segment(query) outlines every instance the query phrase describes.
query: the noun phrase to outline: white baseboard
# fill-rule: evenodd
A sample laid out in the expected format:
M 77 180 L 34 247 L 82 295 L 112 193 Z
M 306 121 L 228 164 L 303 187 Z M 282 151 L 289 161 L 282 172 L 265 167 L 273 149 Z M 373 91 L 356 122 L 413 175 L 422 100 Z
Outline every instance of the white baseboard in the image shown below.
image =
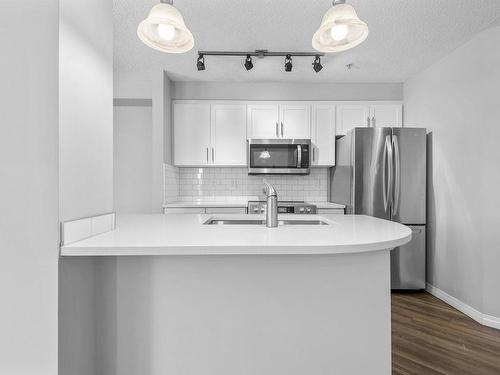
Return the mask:
M 431 294 L 473 319 L 479 323 L 483 325 L 491 327 L 496 329 L 500 329 L 500 318 L 484 314 L 472 307 L 466 304 L 454 297 L 436 287 L 432 285 L 427 283 L 426 286 L 426 290 Z

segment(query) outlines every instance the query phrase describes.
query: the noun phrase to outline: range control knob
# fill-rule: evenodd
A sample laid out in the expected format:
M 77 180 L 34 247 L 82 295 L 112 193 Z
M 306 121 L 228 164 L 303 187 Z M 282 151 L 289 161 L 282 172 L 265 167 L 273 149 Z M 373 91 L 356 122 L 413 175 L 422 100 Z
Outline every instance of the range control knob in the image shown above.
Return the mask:
M 306 210 L 307 213 L 311 213 L 311 208 L 309 207 L 307 207 Z
M 253 212 L 258 213 L 258 208 L 256 207 L 254 207 Z
M 299 210 L 300 213 L 304 213 L 304 209 L 302 206 Z

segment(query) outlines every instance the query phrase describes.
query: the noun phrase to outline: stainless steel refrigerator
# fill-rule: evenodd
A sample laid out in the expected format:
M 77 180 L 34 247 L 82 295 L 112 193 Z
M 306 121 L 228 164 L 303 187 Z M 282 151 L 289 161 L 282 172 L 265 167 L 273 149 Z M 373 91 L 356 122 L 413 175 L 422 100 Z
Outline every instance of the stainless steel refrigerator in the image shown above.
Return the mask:
M 398 222 L 406 225 L 412 229 L 412 239 L 410 243 L 395 249 L 391 253 L 391 288 L 397 290 L 412 290 L 425 288 L 426 248 L 425 231 L 426 219 L 426 130 L 422 128 L 354 128 L 345 136 L 336 140 L 336 166 L 329 170 L 330 201 L 345 204 L 347 214 L 364 214 Z

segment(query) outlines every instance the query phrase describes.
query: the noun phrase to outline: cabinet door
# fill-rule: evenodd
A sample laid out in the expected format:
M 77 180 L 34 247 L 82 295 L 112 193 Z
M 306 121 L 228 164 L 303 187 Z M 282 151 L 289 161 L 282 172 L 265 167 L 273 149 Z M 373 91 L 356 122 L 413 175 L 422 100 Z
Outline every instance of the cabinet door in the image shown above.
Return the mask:
M 336 135 L 344 135 L 350 130 L 355 127 L 368 127 L 369 109 L 369 105 L 359 104 L 338 104 L 336 112 L 337 112 L 336 131 Z
M 278 125 L 279 117 L 278 104 L 249 104 L 247 107 L 247 115 L 248 137 L 253 139 L 264 138 L 264 139 L 271 138 L 279 138 L 279 132 Z
M 281 138 L 294 139 L 306 139 L 311 137 L 310 133 L 311 123 L 311 113 L 310 115 L 311 108 L 310 104 L 296 103 L 298 104 L 284 104 L 280 105 L 280 113 L 279 134 Z
M 200 166 L 207 165 L 209 161 L 210 133 L 210 105 L 198 103 L 174 103 L 173 109 L 174 133 L 173 139 L 174 141 L 174 164 L 177 166 Z
M 402 127 L 402 104 L 378 104 L 370 106 L 371 127 Z
M 335 106 L 330 104 L 314 104 L 312 107 L 312 133 L 311 135 L 313 147 L 312 154 L 312 164 L 318 166 L 335 166 Z
M 229 166 L 246 166 L 246 106 L 237 104 L 214 104 L 211 109 L 211 162 L 214 165 Z

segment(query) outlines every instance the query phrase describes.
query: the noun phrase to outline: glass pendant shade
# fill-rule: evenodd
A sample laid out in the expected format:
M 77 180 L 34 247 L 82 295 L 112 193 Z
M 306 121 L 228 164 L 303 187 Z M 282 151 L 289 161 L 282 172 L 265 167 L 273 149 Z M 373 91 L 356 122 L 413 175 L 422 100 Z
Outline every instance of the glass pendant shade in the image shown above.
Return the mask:
M 194 45 L 194 40 L 193 36 L 185 24 L 182 16 L 178 10 L 172 5 L 165 3 L 160 3 L 152 8 L 147 18 L 139 24 L 137 32 L 139 38 L 143 43 L 152 48 L 162 52 L 173 53 L 183 53 L 192 49 Z
M 352 6 L 344 3 L 335 5 L 329 9 L 323 18 L 321 25 L 314 35 L 312 41 L 313 48 L 321 52 L 328 53 L 345 51 L 358 45 L 364 41 L 368 35 L 368 28 L 367 24 L 359 19 L 356 12 Z

